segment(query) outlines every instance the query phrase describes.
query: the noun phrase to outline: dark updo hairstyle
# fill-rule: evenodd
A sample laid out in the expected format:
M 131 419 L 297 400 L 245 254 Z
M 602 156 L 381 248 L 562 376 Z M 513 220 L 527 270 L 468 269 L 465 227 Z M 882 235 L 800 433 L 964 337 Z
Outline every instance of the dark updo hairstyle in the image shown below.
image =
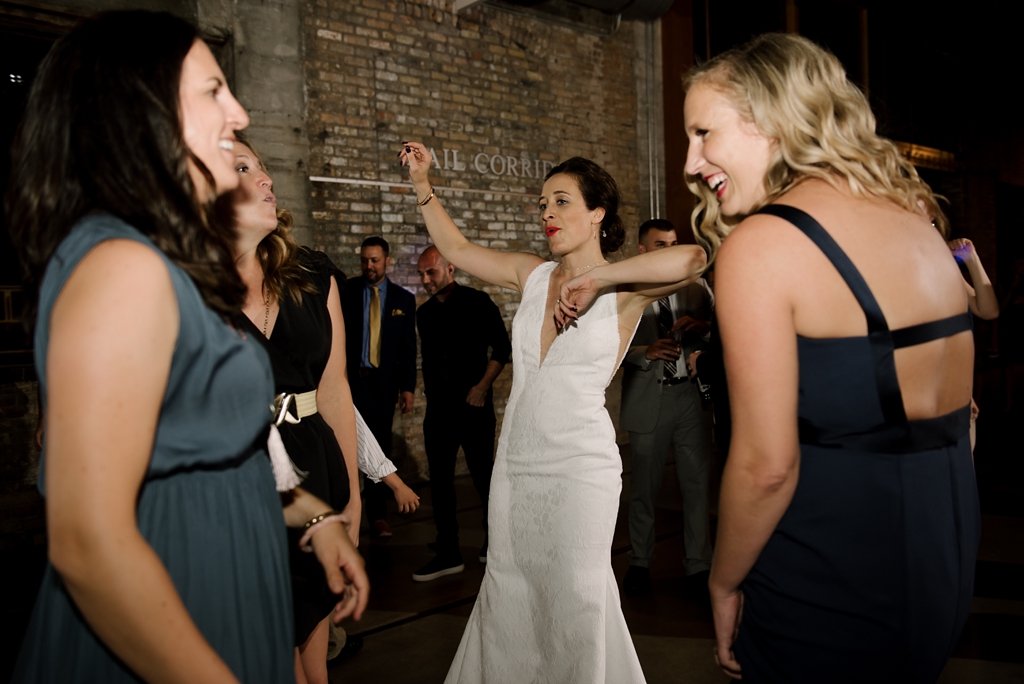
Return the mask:
M 600 249 L 605 256 L 618 250 L 625 241 L 625 230 L 618 213 L 620 197 L 616 181 L 602 167 L 590 160 L 580 157 L 573 157 L 552 168 L 545 177 L 545 181 L 558 174 L 564 174 L 573 178 L 577 184 L 587 207 L 591 211 L 599 207 L 606 210 L 601 225 Z
M 246 289 L 237 273 L 230 248 L 233 233 L 214 217 L 213 196 L 201 203 L 189 171 L 190 160 L 205 177 L 209 188 L 216 187 L 211 173 L 184 143 L 179 111 L 179 92 L 183 61 L 199 36 L 194 26 L 172 14 L 137 11 L 104 13 L 88 20 L 56 42 L 39 67 L 11 152 L 12 178 L 5 200 L 10 235 L 22 261 L 29 302 L 26 317 L 30 326 L 36 316 L 39 285 L 50 257 L 72 228 L 87 212 L 106 211 L 135 227 L 192 277 L 207 306 L 227 317 L 239 312 Z

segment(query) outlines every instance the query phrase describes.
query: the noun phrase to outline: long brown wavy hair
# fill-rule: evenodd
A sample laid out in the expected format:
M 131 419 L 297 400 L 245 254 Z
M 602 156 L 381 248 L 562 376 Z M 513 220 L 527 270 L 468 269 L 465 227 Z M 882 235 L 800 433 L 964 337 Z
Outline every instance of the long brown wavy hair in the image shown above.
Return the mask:
M 886 199 L 910 211 L 929 215 L 944 236 L 948 234 L 948 221 L 929 186 L 919 176 L 914 166 L 902 156 L 894 143 L 876 134 L 876 120 L 865 95 L 849 80 L 838 58 L 809 40 L 793 34 L 764 34 L 691 70 L 684 79 L 684 91 L 699 85 L 707 85 L 726 95 L 744 119 L 755 124 L 761 134 L 777 143 L 763 182 L 767 193 L 761 206 L 769 204 L 807 178 L 818 178 L 836 186 L 844 180 L 856 197 L 874 196 Z M 687 186 L 698 199 L 690 220 L 696 238 L 709 252 L 711 260 L 735 223 L 721 214 L 721 206 L 714 192 L 698 177 L 686 175 Z
M 301 304 L 302 292 L 316 293 L 317 289 L 309 278 L 307 269 L 303 267 L 298 258 L 300 247 L 291 232 L 294 217 L 287 210 L 277 209 L 277 227 L 259 243 L 256 249 L 256 255 L 262 267 L 267 294 L 280 300 L 286 294 L 297 304 Z M 244 145 L 251 151 L 263 171 L 267 170 L 260 154 L 248 138 L 236 131 L 236 142 Z
M 217 219 L 212 200 L 200 202 L 189 169 L 190 161 L 204 175 L 209 187 L 216 187 L 211 173 L 184 143 L 179 112 L 179 92 L 183 61 L 199 36 L 194 26 L 170 14 L 127 10 L 98 15 L 58 40 L 40 65 L 11 151 L 12 171 L 5 202 L 11 238 L 21 260 L 27 292 L 26 322 L 31 326 L 37 313 L 39 288 L 48 261 L 75 224 L 88 213 L 99 210 L 110 213 L 138 229 L 193 279 L 206 305 L 227 318 L 240 312 L 246 289 L 236 270 L 230 247 L 234 233 Z

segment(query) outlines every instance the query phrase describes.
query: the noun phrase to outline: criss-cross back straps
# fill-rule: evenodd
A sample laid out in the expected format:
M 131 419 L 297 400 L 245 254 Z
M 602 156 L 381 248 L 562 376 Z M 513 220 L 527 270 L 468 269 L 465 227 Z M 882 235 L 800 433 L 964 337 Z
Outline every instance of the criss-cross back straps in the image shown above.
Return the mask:
M 885 317 L 866 282 L 853 263 L 834 240 L 815 219 L 802 210 L 786 205 L 773 204 L 764 207 L 755 213 L 772 215 L 789 222 L 798 228 L 820 249 L 833 265 L 849 287 L 865 314 L 868 330 L 868 337 L 874 360 L 874 369 L 879 401 L 886 424 L 905 424 L 907 420 L 894 360 L 895 346 L 892 333 L 889 329 Z

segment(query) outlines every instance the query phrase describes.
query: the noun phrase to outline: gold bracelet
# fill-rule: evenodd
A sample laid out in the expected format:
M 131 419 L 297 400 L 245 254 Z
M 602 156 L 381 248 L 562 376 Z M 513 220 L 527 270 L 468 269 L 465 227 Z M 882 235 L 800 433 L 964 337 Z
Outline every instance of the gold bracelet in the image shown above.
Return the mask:
M 421 202 L 417 197 L 417 204 L 421 207 L 425 205 L 430 202 L 433 197 L 435 196 L 435 192 L 433 187 L 431 185 L 431 190 L 429 194 Z
M 328 517 L 333 515 L 337 515 L 337 512 L 333 510 L 328 510 L 328 511 L 317 516 L 313 518 L 304 525 L 304 529 L 307 529 Z

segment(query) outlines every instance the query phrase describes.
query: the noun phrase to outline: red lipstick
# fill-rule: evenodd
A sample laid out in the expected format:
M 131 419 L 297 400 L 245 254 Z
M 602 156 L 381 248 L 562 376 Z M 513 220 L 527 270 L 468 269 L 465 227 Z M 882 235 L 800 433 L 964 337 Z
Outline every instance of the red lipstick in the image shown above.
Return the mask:
M 550 226 L 545 228 L 545 232 L 546 236 L 550 238 L 553 235 L 560 230 L 558 227 Z

